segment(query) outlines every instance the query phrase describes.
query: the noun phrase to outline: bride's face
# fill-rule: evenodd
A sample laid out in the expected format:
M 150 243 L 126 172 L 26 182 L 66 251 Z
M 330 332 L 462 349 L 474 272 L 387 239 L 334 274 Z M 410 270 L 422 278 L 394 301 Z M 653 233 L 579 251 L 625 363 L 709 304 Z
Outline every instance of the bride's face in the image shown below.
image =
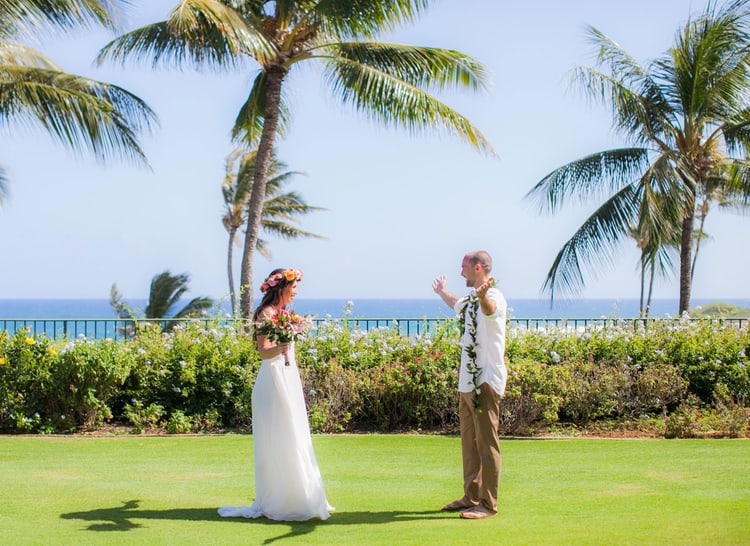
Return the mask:
M 296 281 L 281 289 L 280 304 L 282 307 L 287 305 L 291 303 L 296 295 L 297 291 L 297 283 Z

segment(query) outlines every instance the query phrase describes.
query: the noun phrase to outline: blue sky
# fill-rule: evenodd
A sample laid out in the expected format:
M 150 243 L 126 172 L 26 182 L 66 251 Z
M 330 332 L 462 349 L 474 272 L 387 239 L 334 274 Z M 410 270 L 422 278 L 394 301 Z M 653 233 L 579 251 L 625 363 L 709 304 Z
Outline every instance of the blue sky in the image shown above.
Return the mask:
M 256 257 L 255 287 L 274 266 L 294 266 L 306 272 L 299 296 L 307 298 L 432 298 L 431 281 L 445 273 L 450 290 L 464 291 L 459 273 L 460 259 L 467 250 L 486 248 L 495 258 L 495 275 L 508 298 L 536 297 L 556 253 L 592 209 L 580 206 L 555 216 L 540 216 L 523 195 L 550 170 L 587 154 L 621 144 L 611 133 L 609 113 L 604 107 L 591 105 L 567 84 L 567 73 L 577 65 L 592 65 L 594 53 L 583 32 L 586 24 L 598 27 L 643 63 L 667 50 L 679 25 L 706 6 L 707 0 L 630 0 L 624 3 L 595 0 L 442 0 L 418 22 L 382 40 L 456 49 L 475 57 L 487 67 L 492 85 L 484 94 L 459 93 L 440 97 L 467 117 L 487 136 L 499 157 L 484 157 L 451 135 L 418 135 L 382 128 L 343 107 L 329 95 L 312 67 L 301 71 L 287 82 L 294 113 L 292 129 L 277 151 L 291 169 L 308 173 L 292 184 L 310 204 L 329 209 L 306 218 L 302 228 L 326 236 L 327 240 L 271 241 L 272 261 Z M 137 65 L 93 67 L 93 56 L 112 36 L 99 32 L 46 41 L 37 46 L 65 70 L 120 85 L 144 99 L 158 114 L 161 127 L 142 141 L 153 170 L 116 162 L 103 166 L 54 144 L 46 135 L 15 126 L 2 128 L 2 162 L 10 175 L 9 198 L 0 212 L 0 231 L 3 235 L 0 298 L 106 298 L 114 281 L 126 298 L 146 297 L 152 276 L 166 269 L 191 275 L 191 294 L 226 298 L 226 233 L 221 223 L 222 201 L 220 189 L 226 156 L 234 149 L 228 133 L 252 80 L 252 73 L 220 75 L 211 72 L 152 70 Z M 746 277 L 750 256 L 739 244 L 747 223 L 742 217 L 713 212 L 705 228 L 714 238 L 702 248 L 692 292 L 695 298 L 750 298 Z M 638 298 L 637 252 L 629 247 L 610 271 L 589 280 L 584 298 Z M 164 19 L 176 0 L 135 0 L 127 29 Z M 658 286 L 657 297 L 678 298 L 677 277 Z

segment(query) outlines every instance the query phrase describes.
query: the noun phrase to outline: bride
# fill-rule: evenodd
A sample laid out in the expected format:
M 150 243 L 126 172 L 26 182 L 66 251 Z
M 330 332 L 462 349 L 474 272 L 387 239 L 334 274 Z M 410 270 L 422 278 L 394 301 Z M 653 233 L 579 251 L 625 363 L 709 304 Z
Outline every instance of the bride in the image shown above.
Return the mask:
M 302 521 L 314 518 L 327 519 L 334 509 L 328 504 L 321 475 L 313 449 L 301 382 L 295 358 L 294 342 L 277 343 L 256 331 L 256 342 L 262 362 L 252 393 L 252 408 L 255 476 L 255 500 L 252 506 L 219 508 L 219 514 L 224 517 L 268 518 L 273 520 Z M 264 295 L 252 318 L 255 324 L 286 309 L 296 295 L 297 284 L 302 278 L 302 272 L 294 269 L 275 269 L 259 288 Z

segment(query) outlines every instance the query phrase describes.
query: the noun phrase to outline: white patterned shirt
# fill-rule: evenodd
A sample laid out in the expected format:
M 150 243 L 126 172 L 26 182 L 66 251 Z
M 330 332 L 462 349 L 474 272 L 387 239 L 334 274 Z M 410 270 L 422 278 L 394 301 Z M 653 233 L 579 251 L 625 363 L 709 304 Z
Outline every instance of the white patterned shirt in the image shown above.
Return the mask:
M 481 369 L 477 387 L 483 383 L 488 383 L 492 389 L 500 395 L 504 395 L 507 379 L 507 371 L 504 360 L 506 331 L 507 303 L 502 293 L 497 288 L 493 287 L 487 291 L 487 297 L 495 302 L 496 308 L 492 315 L 485 315 L 479 306 L 476 315 L 477 319 L 476 348 L 476 364 Z M 472 378 L 467 368 L 468 357 L 465 348 L 472 342 L 468 330 L 470 319 L 468 311 L 465 316 L 464 334 L 461 343 L 462 348 L 458 387 L 459 392 L 472 392 Z M 468 296 L 458 300 L 454 308 L 455 313 L 460 314 L 463 306 L 468 304 Z

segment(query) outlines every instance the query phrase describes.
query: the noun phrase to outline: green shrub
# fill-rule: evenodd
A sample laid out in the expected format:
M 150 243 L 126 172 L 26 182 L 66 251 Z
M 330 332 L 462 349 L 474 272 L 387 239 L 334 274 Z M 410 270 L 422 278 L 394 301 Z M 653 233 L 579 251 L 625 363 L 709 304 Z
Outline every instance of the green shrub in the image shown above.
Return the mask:
M 3 332 L 0 336 L 2 347 L 0 354 L 3 364 L 0 368 L 0 432 L 54 432 L 54 428 L 49 422 L 47 407 L 55 386 L 52 374 L 52 360 L 56 355 L 56 351 L 49 344 L 49 340 L 41 336 L 35 338 L 31 337 L 24 331 L 19 330 L 10 338 Z
M 687 400 L 666 418 L 665 438 L 689 438 L 728 437 L 735 438 L 747 435 L 750 424 L 750 414 L 747 409 L 733 404 L 729 405 L 720 404 L 716 407 L 707 407 L 701 403 L 699 398 L 694 395 L 690 395 Z
M 249 400 L 253 382 L 260 362 L 252 339 L 248 336 L 238 335 L 232 327 L 220 327 L 206 328 L 196 323 L 175 326 L 170 332 L 162 332 L 157 328 L 151 327 L 140 329 L 137 336 L 127 344 L 135 357 L 135 364 L 126 380 L 119 402 L 119 407 L 124 407 L 130 399 L 136 398 L 146 405 L 159 404 L 169 416 L 178 410 L 191 417 L 198 417 L 205 423 L 210 422 L 217 428 L 229 426 L 248 426 L 251 421 Z
M 507 341 L 508 383 L 502 406 L 501 429 L 504 434 L 531 434 L 544 429 L 626 430 L 638 425 L 672 436 L 747 436 L 750 383 L 747 354 L 750 349 L 749 331 L 709 320 L 691 321 L 681 320 L 629 321 L 584 329 L 510 330 Z M 11 336 L 0 332 L 0 432 L 69 432 L 100 427 L 106 421 L 130 425 L 136 433 L 162 427 L 171 433 L 210 431 L 228 428 L 251 428 L 251 392 L 261 362 L 251 337 L 232 325 L 220 325 L 218 319 L 215 325 L 183 324 L 166 333 L 153 326 L 139 326 L 134 337 L 126 341 L 51 340 L 21 331 Z M 312 430 L 316 432 L 423 429 L 455 431 L 457 426 L 457 371 L 460 354 L 455 323 L 448 320 L 429 334 L 406 338 L 394 327 L 365 331 L 353 329 L 347 319 L 324 321 L 313 336 L 297 343 L 297 357 Z
M 341 432 L 346 430 L 352 418 L 352 413 L 357 411 L 361 400 L 358 385 L 357 374 L 355 370 L 343 368 L 338 362 L 332 360 L 327 363 L 320 363 L 314 362 L 302 365 L 300 370 L 306 402 L 309 409 L 310 423 L 312 432 Z
M 500 429 L 504 434 L 521 435 L 531 434 L 534 430 L 557 423 L 559 409 L 565 397 L 565 390 L 569 379 L 567 370 L 563 366 L 545 364 L 529 359 L 517 359 L 508 363 L 508 378 L 505 395 L 501 403 Z
M 124 380 L 130 372 L 135 360 L 131 351 L 124 345 L 108 340 L 94 342 L 80 339 L 65 345 L 53 363 L 54 369 L 55 396 L 49 401 L 53 407 L 49 407 L 49 420 L 53 422 L 57 416 L 65 416 L 79 429 L 93 430 L 99 427 L 106 421 L 113 417 L 111 409 L 112 402 L 120 392 Z M 65 430 L 65 422 L 54 423 L 61 430 Z
M 633 371 L 630 399 L 630 415 L 636 417 L 660 412 L 662 417 L 666 417 L 669 411 L 685 399 L 688 389 L 688 381 L 682 377 L 677 367 L 670 364 L 661 362 L 645 363 Z
M 193 431 L 193 423 L 191 418 L 187 416 L 180 410 L 175 410 L 169 418 L 166 424 L 166 431 L 170 434 L 186 434 Z
M 731 396 L 744 405 L 750 404 L 750 373 L 747 354 L 750 349 L 750 332 L 746 329 L 741 329 L 727 325 L 720 321 L 703 320 L 699 321 L 682 321 L 660 325 L 660 338 L 663 343 L 663 356 L 671 363 L 676 365 L 689 384 L 689 392 L 699 397 L 703 404 L 712 405 L 715 385 L 720 382 L 728 386 Z
M 91 430 L 99 427 L 112 416 L 110 405 L 112 400 L 120 391 L 123 382 L 133 362 L 126 347 L 108 340 L 93 342 L 80 339 L 64 344 L 53 342 L 42 336 L 33 339 L 20 331 L 3 344 L 4 364 L 0 369 L 0 390 L 2 397 L 0 404 L 0 429 L 4 432 L 62 432 L 83 429 Z
M 125 415 L 133 427 L 131 431 L 135 434 L 140 434 L 149 429 L 155 429 L 160 425 L 162 416 L 165 414 L 164 409 L 161 405 L 153 403 L 146 406 L 140 401 L 133 399 L 132 404 L 126 404 L 124 410 Z

